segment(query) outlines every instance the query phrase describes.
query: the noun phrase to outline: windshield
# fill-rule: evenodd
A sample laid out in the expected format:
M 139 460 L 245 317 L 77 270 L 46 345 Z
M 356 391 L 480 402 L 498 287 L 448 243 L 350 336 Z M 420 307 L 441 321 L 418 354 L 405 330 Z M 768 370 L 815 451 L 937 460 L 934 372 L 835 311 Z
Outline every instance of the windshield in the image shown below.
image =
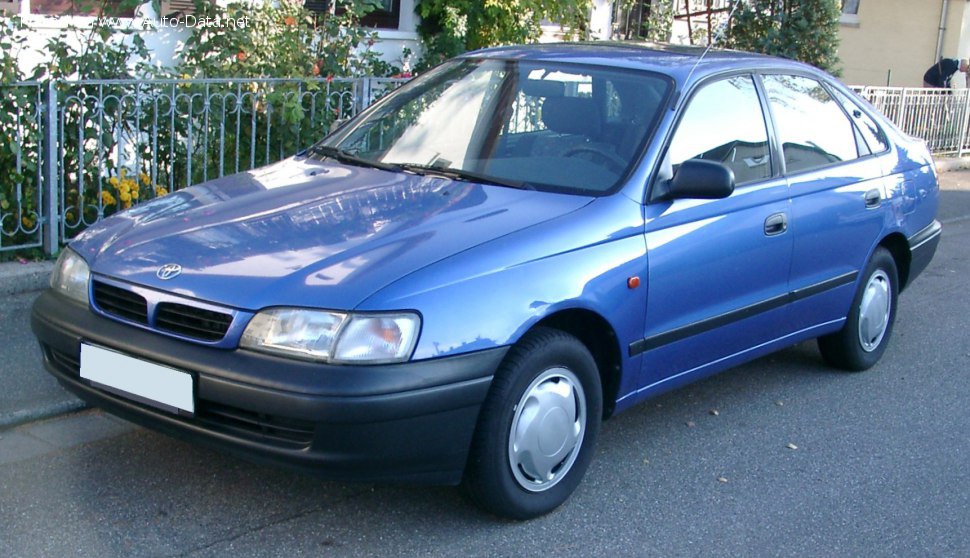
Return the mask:
M 615 187 L 637 160 L 668 91 L 668 80 L 654 74 L 549 62 L 464 59 L 446 63 L 414 81 L 328 139 L 316 150 L 324 155 L 352 157 L 359 161 L 421 173 L 440 173 L 448 177 L 513 186 L 588 194 L 606 193 Z

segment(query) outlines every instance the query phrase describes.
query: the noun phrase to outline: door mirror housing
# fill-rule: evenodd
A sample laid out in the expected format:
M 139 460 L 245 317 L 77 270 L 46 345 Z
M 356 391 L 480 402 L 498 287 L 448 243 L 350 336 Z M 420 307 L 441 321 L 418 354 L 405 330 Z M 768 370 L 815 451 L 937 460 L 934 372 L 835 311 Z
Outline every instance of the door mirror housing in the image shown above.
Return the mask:
M 717 162 L 698 159 L 691 159 L 682 163 L 674 173 L 672 179 L 666 182 L 658 198 L 662 200 L 681 199 L 720 199 L 728 197 L 733 193 L 735 185 L 735 179 L 733 171 L 725 165 Z

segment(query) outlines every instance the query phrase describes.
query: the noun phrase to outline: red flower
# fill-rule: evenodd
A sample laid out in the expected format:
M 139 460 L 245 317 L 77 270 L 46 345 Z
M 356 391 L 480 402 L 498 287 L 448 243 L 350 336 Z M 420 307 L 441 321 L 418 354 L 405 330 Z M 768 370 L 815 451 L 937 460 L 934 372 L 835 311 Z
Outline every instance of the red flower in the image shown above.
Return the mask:
M 292 16 L 287 16 L 284 20 L 284 24 L 288 26 L 292 26 L 296 25 L 296 18 Z
M 329 75 L 326 77 L 326 81 L 329 83 L 331 83 L 333 80 L 334 79 L 332 75 Z
M 237 60 L 241 62 L 246 60 L 247 56 L 246 52 L 241 51 L 236 54 L 236 56 Z
M 319 63 L 315 63 L 312 68 L 312 75 L 317 77 L 320 73 L 320 68 Z

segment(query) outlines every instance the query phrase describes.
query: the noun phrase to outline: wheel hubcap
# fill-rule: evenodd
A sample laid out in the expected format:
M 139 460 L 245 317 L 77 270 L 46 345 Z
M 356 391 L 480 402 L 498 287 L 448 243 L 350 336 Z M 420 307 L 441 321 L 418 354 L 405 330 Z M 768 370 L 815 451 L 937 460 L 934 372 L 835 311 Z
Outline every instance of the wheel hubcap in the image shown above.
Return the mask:
M 532 492 L 541 492 L 557 484 L 570 470 L 579 452 L 585 432 L 586 418 L 585 396 L 580 381 L 572 372 L 564 368 L 554 368 L 541 373 L 527 388 L 515 409 L 509 436 L 509 458 L 514 477 L 521 487 Z
M 891 283 L 886 273 L 881 269 L 873 273 L 867 284 L 861 300 L 859 311 L 859 338 L 862 348 L 867 352 L 873 352 L 880 344 L 888 327 L 891 310 Z

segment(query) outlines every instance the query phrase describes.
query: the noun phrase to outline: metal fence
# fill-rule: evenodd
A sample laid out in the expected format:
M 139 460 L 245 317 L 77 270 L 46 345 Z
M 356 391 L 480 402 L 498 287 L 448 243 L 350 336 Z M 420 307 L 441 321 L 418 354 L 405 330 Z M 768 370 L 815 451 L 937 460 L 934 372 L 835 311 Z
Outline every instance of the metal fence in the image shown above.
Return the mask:
M 98 80 L 0 83 L 0 251 L 42 247 L 48 253 L 102 218 L 140 202 L 200 182 L 274 162 L 299 151 L 324 135 L 334 120 L 353 115 L 406 80 L 386 78 L 318 79 Z M 925 139 L 935 154 L 961 156 L 970 150 L 970 91 L 911 88 L 859 87 L 855 90 L 910 135 Z M 523 119 L 537 107 L 523 107 Z
M 856 92 L 872 104 L 906 133 L 925 140 L 934 154 L 962 156 L 970 150 L 970 138 L 968 138 L 968 124 L 970 124 L 970 89 L 951 90 L 947 89 L 881 87 L 855 87 Z
M 334 120 L 352 116 L 406 80 L 386 78 L 320 79 L 96 80 L 62 81 L 0 84 L 0 251 L 43 247 L 49 254 L 82 230 L 110 214 L 186 186 L 268 164 L 294 154 L 326 134 Z

